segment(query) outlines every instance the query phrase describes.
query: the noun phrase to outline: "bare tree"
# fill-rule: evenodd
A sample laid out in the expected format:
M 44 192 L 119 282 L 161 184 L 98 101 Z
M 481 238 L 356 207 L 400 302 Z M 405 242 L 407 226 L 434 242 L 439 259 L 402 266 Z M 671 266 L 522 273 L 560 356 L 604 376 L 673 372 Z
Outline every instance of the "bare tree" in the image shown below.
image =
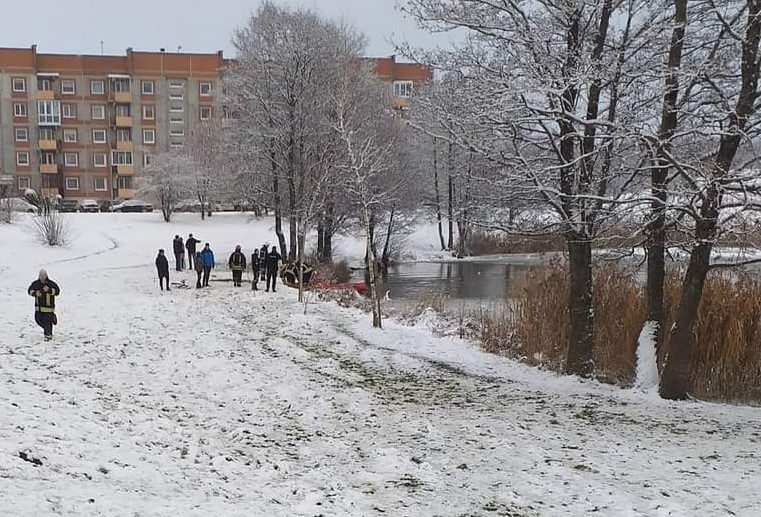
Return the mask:
M 143 176 L 139 180 L 139 190 L 144 196 L 158 204 L 165 222 L 170 222 L 171 218 L 178 203 L 195 192 L 192 175 L 193 165 L 192 161 L 186 153 L 178 151 L 170 151 L 154 156 L 152 163 L 145 168 Z

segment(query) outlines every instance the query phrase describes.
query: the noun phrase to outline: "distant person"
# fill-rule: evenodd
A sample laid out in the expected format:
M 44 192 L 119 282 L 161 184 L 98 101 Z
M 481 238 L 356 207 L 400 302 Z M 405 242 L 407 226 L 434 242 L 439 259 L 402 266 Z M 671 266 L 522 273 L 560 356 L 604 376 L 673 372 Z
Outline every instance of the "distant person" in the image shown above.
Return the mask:
M 276 292 L 276 284 L 279 261 L 283 258 L 278 252 L 276 246 L 273 246 L 271 251 L 267 253 L 265 262 L 266 264 L 266 292 L 269 292 L 271 283 L 272 292 Z
M 196 254 L 196 247 L 201 241 L 195 238 L 191 232 L 185 242 L 185 247 L 187 251 L 188 257 L 188 269 L 194 269 L 194 264 L 193 264 Z
M 196 288 L 202 288 L 202 275 L 204 270 L 203 265 L 203 260 L 200 252 L 196 252 L 194 258 L 194 267 L 197 274 L 197 279 Z
M 173 249 L 176 261 L 176 271 L 181 272 L 183 268 L 185 250 L 183 240 L 179 235 L 176 235 L 173 241 Z
M 159 279 L 160 288 L 163 292 L 164 278 L 166 281 L 166 290 L 169 291 L 170 290 L 169 281 L 169 264 L 163 249 L 159 249 L 155 262 Z
M 44 330 L 44 340 L 49 341 L 53 338 L 52 327 L 57 324 L 57 318 L 55 312 L 55 297 L 60 295 L 60 288 L 55 282 L 49 279 L 46 270 L 43 269 L 39 271 L 38 279 L 31 284 L 28 289 L 28 294 L 35 298 L 35 322 Z
M 231 255 L 228 262 L 229 267 L 232 272 L 234 287 L 240 287 L 242 284 L 242 275 L 246 268 L 246 258 L 241 250 L 241 246 L 237 245 L 234 252 Z
M 255 249 L 251 256 L 251 264 L 253 280 L 252 281 L 252 290 L 258 290 L 258 284 L 257 286 L 260 271 L 260 267 L 259 250 Z
M 260 261 L 259 267 L 261 274 L 261 281 L 265 281 L 266 267 L 266 258 L 268 251 L 268 246 L 269 245 L 265 244 L 261 247 L 259 255 Z
M 203 267 L 203 280 L 202 284 L 204 288 L 209 286 L 209 279 L 211 271 L 215 266 L 215 262 L 214 255 L 210 247 L 209 243 L 205 243 L 204 248 L 201 253 L 201 259 Z

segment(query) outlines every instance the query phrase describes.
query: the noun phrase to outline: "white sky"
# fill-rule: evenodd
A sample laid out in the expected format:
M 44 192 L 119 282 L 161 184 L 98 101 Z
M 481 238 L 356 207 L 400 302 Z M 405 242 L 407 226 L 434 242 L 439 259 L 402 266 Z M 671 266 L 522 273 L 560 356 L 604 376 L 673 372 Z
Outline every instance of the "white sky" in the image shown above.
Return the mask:
M 101 39 L 106 54 L 122 54 L 128 46 L 138 50 L 157 50 L 162 47 L 175 52 L 180 45 L 183 51 L 211 52 L 221 50 L 230 58 L 234 55 L 230 40 L 233 30 L 244 22 L 261 0 L 35 0 L 29 3 L 0 0 L 0 47 L 27 47 L 37 42 L 39 52 L 56 52 L 97 54 L 101 52 Z M 369 38 L 368 56 L 386 56 L 395 52 L 389 40 L 400 42 L 406 40 L 417 46 L 432 47 L 435 41 L 433 37 L 417 29 L 411 20 L 406 20 L 396 8 L 396 0 L 278 0 L 281 5 L 308 6 L 326 16 L 344 19 L 363 31 Z

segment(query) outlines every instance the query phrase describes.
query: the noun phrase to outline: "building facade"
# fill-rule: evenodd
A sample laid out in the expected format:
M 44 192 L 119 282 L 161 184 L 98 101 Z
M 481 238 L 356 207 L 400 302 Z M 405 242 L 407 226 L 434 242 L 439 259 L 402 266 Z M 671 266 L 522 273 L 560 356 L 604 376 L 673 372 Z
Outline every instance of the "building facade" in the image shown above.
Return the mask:
M 0 185 L 6 185 L 11 196 L 22 196 L 27 189 L 33 189 L 43 198 L 61 197 L 76 199 L 130 199 L 136 195 L 135 176 L 160 152 L 182 147 L 196 125 L 210 119 L 222 109 L 219 79 L 226 63 L 221 52 L 207 54 L 127 51 L 124 56 L 41 54 L 34 45 L 28 49 L 0 48 Z M 377 75 L 388 83 L 396 108 L 403 110 L 414 86 L 431 79 L 430 69 L 398 62 L 392 57 L 373 60 Z

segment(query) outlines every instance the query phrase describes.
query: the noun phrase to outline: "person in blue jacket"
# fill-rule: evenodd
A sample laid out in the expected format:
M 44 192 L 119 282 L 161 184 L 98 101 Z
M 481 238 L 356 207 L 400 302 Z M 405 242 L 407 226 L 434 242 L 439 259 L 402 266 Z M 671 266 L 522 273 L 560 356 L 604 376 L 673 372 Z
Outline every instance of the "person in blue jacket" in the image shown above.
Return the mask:
M 208 288 L 209 282 L 208 284 L 211 271 L 215 266 L 215 262 L 214 255 L 210 247 L 209 243 L 205 243 L 203 250 L 201 252 L 201 256 L 203 268 L 203 286 Z

